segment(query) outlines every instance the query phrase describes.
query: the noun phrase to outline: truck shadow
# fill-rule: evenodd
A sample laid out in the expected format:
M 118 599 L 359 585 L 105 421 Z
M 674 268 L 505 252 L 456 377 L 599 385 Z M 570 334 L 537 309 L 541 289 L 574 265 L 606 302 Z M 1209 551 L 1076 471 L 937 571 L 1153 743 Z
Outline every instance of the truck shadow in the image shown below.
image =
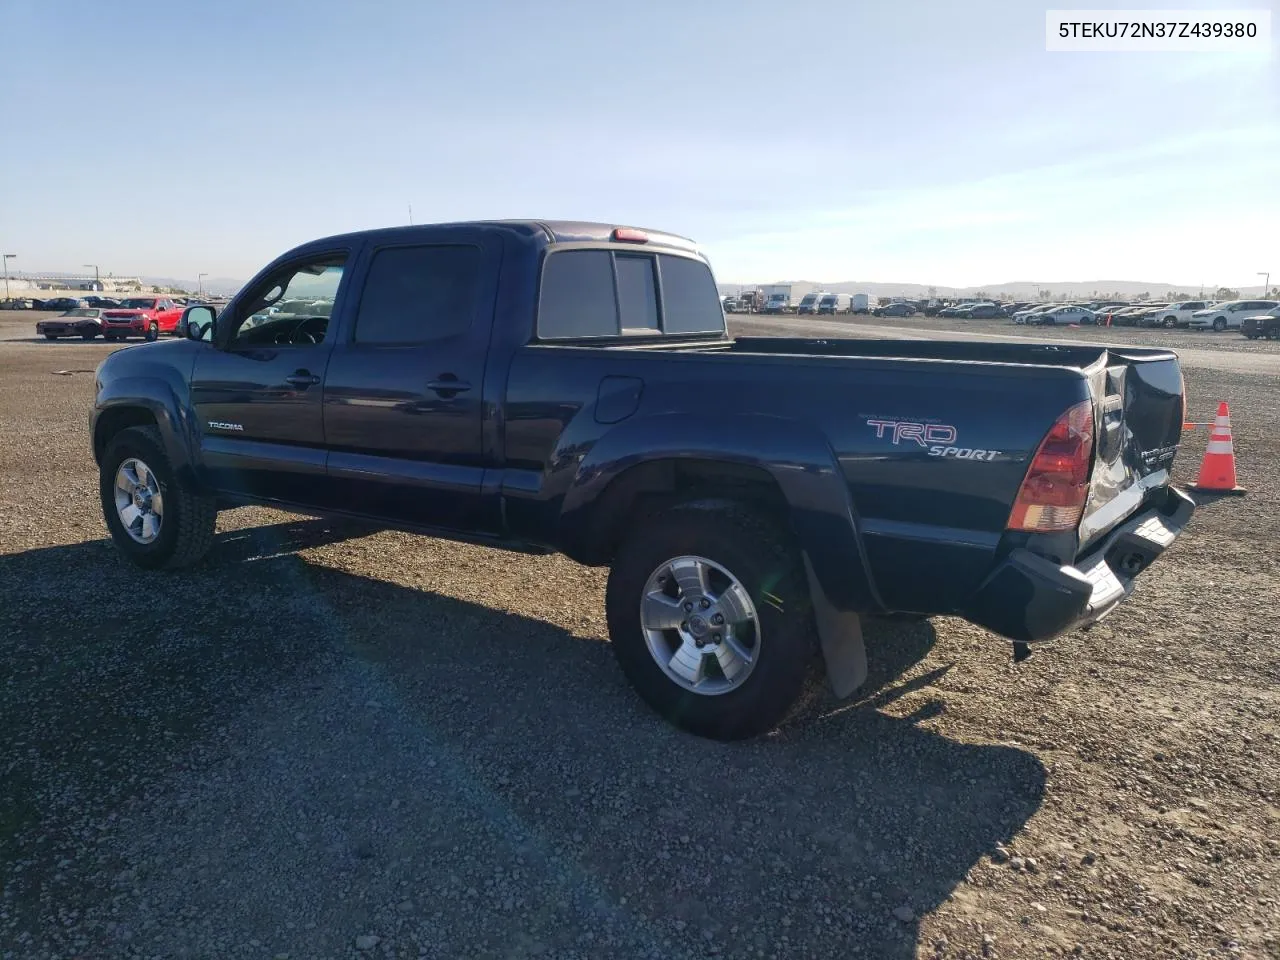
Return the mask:
M 332 871 L 331 851 L 300 847 L 284 807 L 259 806 L 242 784 L 254 781 L 265 746 L 252 737 L 290 731 L 297 742 L 269 741 L 307 766 L 313 729 L 330 731 L 324 770 L 381 762 L 371 853 L 379 868 L 361 879 L 374 903 L 411 882 L 448 909 L 462 909 L 438 848 L 422 840 L 422 824 L 467 811 L 469 832 L 500 837 L 502 866 L 519 859 L 547 893 L 542 941 L 551 952 L 582 949 L 583 909 L 644 948 L 610 951 L 617 956 L 703 952 L 713 942 L 726 954 L 814 953 L 818 944 L 859 944 L 864 956 L 915 958 L 917 921 L 893 916 L 903 906 L 917 917 L 943 904 L 985 853 L 1014 836 L 1040 805 L 1046 775 L 1038 759 L 1021 749 L 956 742 L 917 725 L 925 709 L 904 720 L 879 709 L 903 692 L 889 685 L 927 654 L 934 640 L 930 623 L 871 625 L 872 679 L 857 701 L 758 741 L 723 745 L 684 735 L 650 713 L 628 688 L 603 640 L 521 615 L 308 562 L 297 552 L 370 532 L 366 528 L 303 520 L 222 534 L 208 563 L 191 571 L 140 577 L 103 540 L 0 557 L 0 660 L 10 670 L 1 709 L 0 881 L 15 924 L 33 927 L 54 874 L 83 869 L 87 899 L 104 864 L 66 864 L 83 823 L 114 816 L 145 792 L 162 805 L 167 781 L 197 768 L 203 742 L 248 737 L 230 752 L 233 816 L 285 841 L 241 861 L 228 841 L 221 869 L 231 883 L 197 888 L 192 846 L 175 841 L 166 855 L 170 884 L 191 885 L 193 898 L 244 940 L 259 932 L 237 928 L 238 902 L 263 904 L 276 920 L 291 916 L 290 889 L 251 865 L 281 855 L 296 874 Z M 338 820 L 369 792 L 343 773 L 297 787 Z M 485 929 L 490 943 L 524 943 L 520 916 L 494 910 Z M 331 941 L 322 926 L 300 955 L 330 955 L 351 942 L 344 926 Z M 368 725 L 361 685 L 369 685 L 396 737 Z M 584 907 L 561 917 L 552 904 L 561 896 Z M 356 909 L 333 890 L 333 916 Z M 441 943 L 442 955 L 461 955 L 470 945 Z M 415 798 L 389 811 L 388 794 Z M 937 670 L 907 686 L 925 691 Z M 180 924 L 167 947 L 183 947 Z M 185 813 L 170 811 L 177 836 Z

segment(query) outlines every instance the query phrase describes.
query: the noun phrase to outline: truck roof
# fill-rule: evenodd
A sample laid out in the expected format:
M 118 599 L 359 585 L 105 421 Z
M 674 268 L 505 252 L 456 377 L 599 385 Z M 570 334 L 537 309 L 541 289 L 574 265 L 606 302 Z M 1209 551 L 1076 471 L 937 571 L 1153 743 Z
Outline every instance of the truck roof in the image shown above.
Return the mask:
M 697 245 L 691 239 L 666 232 L 619 224 L 562 220 L 511 220 L 462 221 L 379 228 L 332 236 L 310 242 L 304 246 L 331 245 L 337 242 L 347 242 L 375 235 L 386 235 L 398 238 L 411 237 L 416 233 L 430 233 L 444 228 L 487 227 L 508 230 L 547 244 L 575 242 L 607 242 L 613 239 L 614 231 L 620 229 L 634 230 L 647 235 L 647 242 L 634 244 L 640 248 L 657 246 L 697 252 Z

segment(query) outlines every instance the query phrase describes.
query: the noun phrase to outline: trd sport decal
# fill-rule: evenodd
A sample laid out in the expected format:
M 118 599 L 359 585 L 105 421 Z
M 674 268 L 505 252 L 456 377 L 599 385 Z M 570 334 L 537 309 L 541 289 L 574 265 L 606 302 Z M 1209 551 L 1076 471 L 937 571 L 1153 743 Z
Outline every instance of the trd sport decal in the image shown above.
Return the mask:
M 888 439 L 896 446 L 905 441 L 912 441 L 928 451 L 928 456 L 948 458 L 989 461 L 995 459 L 1002 451 L 958 447 L 953 445 L 958 440 L 958 431 L 951 425 L 882 419 L 866 419 L 867 425 L 875 429 L 877 439 Z

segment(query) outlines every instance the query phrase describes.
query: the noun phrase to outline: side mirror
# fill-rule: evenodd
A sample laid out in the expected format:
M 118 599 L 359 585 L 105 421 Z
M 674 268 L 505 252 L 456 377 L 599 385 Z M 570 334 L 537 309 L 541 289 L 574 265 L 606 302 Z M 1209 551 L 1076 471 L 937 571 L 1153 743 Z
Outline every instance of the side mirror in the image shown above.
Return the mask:
M 211 340 L 216 316 L 213 308 L 208 306 L 193 306 L 185 309 L 179 321 L 179 332 L 189 339 L 198 341 Z

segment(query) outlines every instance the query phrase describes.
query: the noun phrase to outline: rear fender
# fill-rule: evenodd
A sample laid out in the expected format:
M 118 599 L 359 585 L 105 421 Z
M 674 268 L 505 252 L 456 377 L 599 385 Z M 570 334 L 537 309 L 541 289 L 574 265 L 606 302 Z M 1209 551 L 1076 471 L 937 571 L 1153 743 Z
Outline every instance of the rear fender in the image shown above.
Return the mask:
M 870 575 L 854 505 L 840 468 L 824 436 L 809 426 L 780 418 L 756 416 L 702 418 L 685 414 L 663 414 L 626 420 L 598 439 L 582 457 L 562 502 L 560 522 L 561 544 L 587 543 L 602 518 L 597 513 L 610 485 L 632 468 L 655 461 L 689 459 L 755 467 L 768 473 L 776 483 L 787 505 L 787 521 L 831 608 L 848 613 L 882 612 L 884 608 Z

